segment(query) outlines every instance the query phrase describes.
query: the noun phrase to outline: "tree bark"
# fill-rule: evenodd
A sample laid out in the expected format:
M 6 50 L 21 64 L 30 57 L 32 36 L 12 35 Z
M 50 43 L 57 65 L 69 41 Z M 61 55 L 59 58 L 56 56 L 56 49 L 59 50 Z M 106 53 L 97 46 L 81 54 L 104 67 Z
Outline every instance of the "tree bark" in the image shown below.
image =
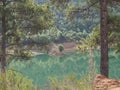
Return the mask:
M 5 73 L 6 61 L 6 22 L 5 9 L 5 0 L 1 1 L 3 2 L 3 7 L 2 20 L 2 28 L 1 32 L 2 36 L 1 47 L 1 68 L 2 66 L 1 70 L 2 74 Z
M 108 51 L 108 37 L 107 22 L 107 0 L 100 0 L 100 9 L 101 17 L 101 21 L 100 25 L 102 26 L 100 26 L 101 32 L 101 57 L 100 70 L 101 74 L 106 76 L 107 78 L 109 74 L 109 66 Z

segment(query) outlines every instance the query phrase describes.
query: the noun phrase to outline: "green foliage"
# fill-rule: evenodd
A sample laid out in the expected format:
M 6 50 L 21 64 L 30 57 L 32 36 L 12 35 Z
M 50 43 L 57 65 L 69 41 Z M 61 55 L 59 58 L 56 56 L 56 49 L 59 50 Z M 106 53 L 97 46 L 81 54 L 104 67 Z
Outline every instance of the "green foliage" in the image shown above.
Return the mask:
M 120 15 L 118 14 L 116 15 L 112 14 L 108 16 L 108 37 L 109 41 L 108 39 L 109 43 L 109 47 L 111 47 L 115 48 L 115 52 L 119 52 L 120 50 L 119 46 L 120 44 L 120 38 L 119 40 L 120 34 L 119 27 L 120 19 Z M 100 46 L 100 26 L 95 26 L 97 27 L 93 28 L 93 30 L 91 34 L 85 39 L 84 39 L 80 42 L 85 45 L 88 45 L 90 47 L 96 47 Z
M 50 81 L 52 84 L 52 90 L 60 90 L 58 89 L 63 90 L 92 90 L 92 87 L 91 89 L 92 86 L 90 88 L 89 83 L 89 78 L 88 80 L 89 77 L 85 75 L 79 80 L 77 78 L 75 74 L 70 74 L 66 76 L 61 80 L 56 79 L 58 78 L 51 78 Z
M 31 80 L 24 76 L 19 73 L 18 72 L 11 69 L 12 70 L 7 70 L 6 73 L 6 77 L 4 78 L 3 79 L 0 75 L 0 90 L 33 90 L 34 88 L 34 87 Z
M 36 35 L 38 33 L 40 33 L 49 28 L 53 27 L 54 23 L 53 18 L 53 14 L 51 12 L 50 8 L 47 3 L 40 5 L 34 2 L 34 0 L 21 0 L 15 1 L 17 0 L 11 0 L 13 1 L 6 0 L 5 3 L 8 3 L 4 6 L 2 5 L 2 1 L 0 1 L 0 14 L 0 18 L 2 18 L 2 14 L 1 13 L 4 11 L 6 14 L 6 31 L 5 29 L 6 37 L 6 41 L 8 46 L 12 46 L 12 44 L 14 49 L 15 49 L 23 47 L 25 45 L 22 45 L 24 40 L 25 40 L 27 36 Z M 50 40 L 45 36 L 40 36 L 40 37 L 35 39 L 35 43 L 39 43 L 42 42 L 41 46 L 42 45 L 48 44 Z M 26 58 L 30 56 L 30 53 L 27 53 L 30 51 L 25 51 L 21 53 L 23 55 L 21 56 Z M 17 55 L 15 56 L 19 56 L 21 55 Z M 0 25 L 1 27 L 1 22 Z
M 49 4 L 44 4 L 40 5 L 36 3 L 32 0 L 29 0 L 25 3 L 18 3 L 17 8 L 18 14 L 17 14 L 19 18 L 23 20 L 22 23 L 23 24 L 22 29 L 26 31 L 27 31 L 26 34 L 27 34 L 28 31 L 30 35 L 31 34 L 35 34 L 39 32 L 43 32 L 42 31 L 49 28 L 53 26 L 54 22 L 52 18 L 53 18 L 53 14 L 51 13 L 50 8 L 48 5 Z
M 119 24 L 120 22 L 120 15 L 119 14 L 117 15 L 110 15 L 108 19 L 108 23 L 110 24 L 108 24 L 110 32 L 109 30 L 109 42 L 116 50 L 116 52 L 119 52 L 120 50 L 120 46 L 119 48 L 120 42 L 120 38 L 119 40 L 120 34 L 120 28 L 119 30 L 120 26 Z
M 30 59 L 32 55 L 32 52 L 29 50 L 22 48 L 15 48 L 14 51 L 14 57 L 26 60 Z
M 28 59 L 32 56 L 32 52 L 29 50 L 20 50 L 20 58 L 24 59 Z
M 95 29 L 94 27 L 92 33 L 87 36 L 86 39 L 81 40 L 81 44 L 84 45 L 86 45 L 88 47 L 92 47 L 96 48 L 97 47 L 100 45 L 100 26 L 96 26 Z
M 55 6 L 58 10 L 63 11 L 64 11 L 64 9 L 68 7 L 69 3 L 70 0 L 50 0 L 50 3 Z
M 64 46 L 63 45 L 59 45 L 58 48 L 61 53 L 64 49 Z
M 36 35 L 35 35 L 32 37 L 33 41 L 34 42 L 39 45 L 41 46 L 48 45 L 50 42 L 50 37 L 46 35 L 42 34 L 44 35 L 38 34 Z
M 63 8 L 63 6 L 62 4 L 64 4 L 67 2 L 68 6 L 66 4 L 66 8 L 61 10 L 66 12 L 58 12 L 57 13 L 55 8 L 54 10 L 56 11 L 52 11 L 55 12 L 56 16 L 55 20 L 57 21 L 56 24 L 56 25 L 62 34 L 62 38 L 63 37 L 68 40 L 69 38 L 69 40 L 73 40 L 77 42 L 78 42 L 82 39 L 80 38 L 84 38 L 93 30 L 91 29 L 99 23 L 99 18 L 98 11 L 96 14 L 96 12 L 93 8 L 91 9 L 95 12 L 88 11 L 90 12 L 86 11 L 85 15 L 84 12 L 81 10 L 80 12 L 79 7 L 81 7 L 80 9 L 84 8 L 87 3 L 87 1 L 86 0 L 82 1 L 84 0 L 76 0 L 74 1 L 68 0 L 50 0 L 54 2 L 52 3 L 54 6 L 54 3 L 57 3 L 58 4 L 58 8 L 60 4 L 61 5 L 62 5 L 62 7 L 59 8 L 62 8 Z M 62 2 L 61 4 L 60 1 Z M 62 40 L 61 37 L 60 39 Z M 88 18 L 85 18 L 86 17 Z

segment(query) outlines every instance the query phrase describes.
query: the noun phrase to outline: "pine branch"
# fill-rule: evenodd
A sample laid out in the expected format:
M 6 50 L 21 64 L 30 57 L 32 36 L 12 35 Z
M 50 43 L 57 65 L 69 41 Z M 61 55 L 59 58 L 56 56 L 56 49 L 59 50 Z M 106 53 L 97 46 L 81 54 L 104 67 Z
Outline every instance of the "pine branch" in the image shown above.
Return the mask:
M 75 9 L 71 11 L 74 12 L 80 12 L 87 11 L 88 10 L 99 2 L 100 1 L 97 1 L 91 4 L 87 7 L 83 8 L 80 7 L 76 8 L 72 8 Z

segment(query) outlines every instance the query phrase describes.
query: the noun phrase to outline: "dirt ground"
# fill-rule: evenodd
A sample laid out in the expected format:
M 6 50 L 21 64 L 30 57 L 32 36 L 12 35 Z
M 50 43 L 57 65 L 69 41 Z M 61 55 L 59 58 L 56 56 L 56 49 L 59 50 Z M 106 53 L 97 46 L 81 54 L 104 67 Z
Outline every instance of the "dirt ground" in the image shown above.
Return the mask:
M 70 52 L 76 51 L 77 50 L 76 45 L 76 43 L 72 41 L 68 42 L 54 44 L 53 45 L 50 52 L 50 55 L 64 55 Z M 58 48 L 59 45 L 63 45 L 64 49 L 61 53 Z
M 76 45 L 76 43 L 72 41 L 68 41 L 70 42 L 58 43 L 57 44 L 55 43 L 50 46 L 48 46 L 49 50 L 49 53 L 48 54 L 53 56 L 56 55 L 60 55 L 58 56 L 64 55 L 70 52 L 76 51 L 77 50 Z M 40 51 L 42 50 L 39 50 L 37 47 L 36 49 L 31 49 L 31 51 L 34 57 L 34 55 L 44 54 L 45 53 Z M 14 54 L 14 52 L 13 48 L 8 48 L 7 51 L 9 54 Z M 64 49 L 61 53 L 58 48 L 59 45 L 63 45 Z

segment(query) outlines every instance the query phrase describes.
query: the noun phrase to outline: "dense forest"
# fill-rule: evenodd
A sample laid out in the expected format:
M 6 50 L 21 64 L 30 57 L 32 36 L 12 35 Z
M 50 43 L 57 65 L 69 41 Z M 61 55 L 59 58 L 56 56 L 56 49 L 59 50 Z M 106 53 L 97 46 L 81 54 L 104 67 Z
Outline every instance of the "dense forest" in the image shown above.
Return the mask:
M 120 78 L 119 71 L 120 47 L 120 0 L 0 0 L 0 61 L 1 65 L 0 66 L 0 90 L 120 90 Z M 116 80 L 110 78 L 115 78 Z

